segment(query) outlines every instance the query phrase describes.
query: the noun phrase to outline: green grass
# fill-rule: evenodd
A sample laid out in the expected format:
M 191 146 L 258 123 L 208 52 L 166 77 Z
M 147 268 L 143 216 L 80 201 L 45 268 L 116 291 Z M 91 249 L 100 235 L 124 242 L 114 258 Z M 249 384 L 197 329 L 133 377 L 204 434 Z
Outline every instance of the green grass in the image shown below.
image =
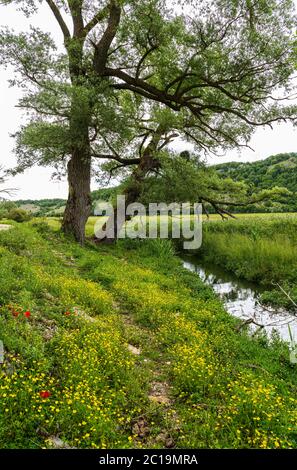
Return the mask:
M 275 284 L 281 285 L 296 303 L 297 301 L 297 218 L 295 214 L 279 215 L 242 217 L 234 221 L 205 223 L 203 233 L 203 244 L 198 254 L 205 260 L 216 264 L 231 272 L 235 273 L 238 277 L 262 284 L 267 290 L 262 295 L 262 300 L 268 303 L 293 309 L 293 304 L 288 298 Z
M 228 315 L 211 289 L 206 286 L 193 274 L 183 269 L 170 242 L 159 240 L 136 241 L 124 240 L 112 247 L 88 244 L 83 249 L 46 225 L 29 222 L 0 233 L 0 334 L 5 350 L 5 363 L 0 366 L 0 448 L 30 448 L 51 447 L 51 436 L 58 436 L 71 446 L 82 448 L 106 448 L 165 447 L 161 437 L 165 433 L 173 439 L 176 447 L 245 448 L 261 447 L 276 448 L 297 447 L 296 421 L 296 398 L 297 382 L 295 366 L 290 363 L 287 346 L 277 340 L 269 345 L 264 335 L 252 340 L 244 330 L 238 333 L 236 320 Z M 155 380 L 168 384 L 169 403 L 163 405 L 149 399 L 151 387 Z M 142 437 L 134 430 L 139 418 L 146 420 L 147 432 Z M 140 349 L 140 355 L 133 355 L 128 348 L 129 344 Z M 30 310 L 30 318 L 23 314 Z
M 276 306 L 291 309 L 295 308 L 292 302 L 276 284 L 280 285 L 290 296 L 293 302 L 297 303 L 297 214 L 293 213 L 281 214 L 237 214 L 236 219 L 231 219 L 224 221 L 217 215 L 211 215 L 209 219 L 203 216 L 203 241 L 202 246 L 196 254 L 206 261 L 220 266 L 233 273 L 239 278 L 248 280 L 263 285 L 265 289 L 262 295 L 262 301 Z M 86 227 L 86 233 L 88 237 L 93 237 L 95 224 L 102 226 L 106 218 L 90 217 Z M 51 226 L 57 230 L 60 226 L 60 219 L 46 219 Z M 167 223 L 167 219 L 163 215 L 149 219 L 156 221 L 158 225 Z M 178 248 L 182 249 L 181 240 L 176 240 Z M 140 218 L 135 218 L 132 223 L 138 223 Z

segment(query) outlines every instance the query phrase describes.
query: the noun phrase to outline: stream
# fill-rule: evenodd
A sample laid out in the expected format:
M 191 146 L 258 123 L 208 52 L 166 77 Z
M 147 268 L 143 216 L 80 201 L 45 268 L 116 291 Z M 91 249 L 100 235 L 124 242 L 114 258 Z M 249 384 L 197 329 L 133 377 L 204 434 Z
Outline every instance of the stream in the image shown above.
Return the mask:
M 270 337 L 275 330 L 283 340 L 290 342 L 290 335 L 288 325 L 289 324 L 294 339 L 297 340 L 297 317 L 294 317 L 292 312 L 281 310 L 277 310 L 261 305 L 259 301 L 259 296 L 264 289 L 257 284 L 240 279 L 233 274 L 222 269 L 214 265 L 206 264 L 196 256 L 183 256 L 183 264 L 185 268 L 197 274 L 203 282 L 211 286 L 223 301 L 227 311 L 232 315 L 242 319 L 244 321 L 251 319 L 256 323 L 250 323 L 250 328 L 252 332 L 256 331 L 259 327 L 259 325 L 263 325 L 268 337 Z

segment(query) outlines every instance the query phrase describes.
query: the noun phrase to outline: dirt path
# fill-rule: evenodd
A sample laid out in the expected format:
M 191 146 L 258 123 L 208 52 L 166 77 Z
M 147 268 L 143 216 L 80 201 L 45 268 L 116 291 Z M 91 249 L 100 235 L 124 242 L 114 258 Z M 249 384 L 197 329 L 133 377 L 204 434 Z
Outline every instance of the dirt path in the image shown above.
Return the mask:
M 4 224 L 0 224 L 0 231 L 9 230 L 11 227 L 12 229 L 12 225 Z
M 134 321 L 133 316 L 124 312 L 122 316 L 124 328 L 124 337 L 126 337 L 128 345 L 128 350 L 137 357 L 137 363 L 140 373 L 146 373 L 148 380 L 147 398 L 148 400 L 148 411 L 135 419 L 131 424 L 131 428 L 134 438 L 136 446 L 140 442 L 142 446 L 149 447 L 155 447 L 174 448 L 176 437 L 179 432 L 179 420 L 175 407 L 174 398 L 171 389 L 169 377 L 169 369 L 170 363 L 164 359 L 162 352 L 158 348 L 153 332 L 150 329 L 138 324 Z M 158 433 L 153 431 L 158 428 Z M 156 426 L 156 418 L 159 424 Z M 118 305 L 117 310 L 121 313 Z

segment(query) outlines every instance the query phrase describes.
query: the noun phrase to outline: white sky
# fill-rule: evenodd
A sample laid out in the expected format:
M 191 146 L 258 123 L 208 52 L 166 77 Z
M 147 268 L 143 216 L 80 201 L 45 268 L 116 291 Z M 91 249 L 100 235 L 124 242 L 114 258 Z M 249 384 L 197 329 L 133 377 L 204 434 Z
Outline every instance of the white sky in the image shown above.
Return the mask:
M 273 154 L 297 151 L 296 132 L 291 124 L 277 124 L 272 128 L 258 129 L 251 140 L 250 145 L 255 150 L 243 149 L 240 154 L 236 149 L 225 156 L 217 158 L 212 157 L 208 163 L 217 163 L 229 161 L 253 161 L 265 158 Z M 6 167 L 13 167 L 15 160 L 13 152 L 14 139 L 9 135 L 17 130 L 22 121 L 22 111 L 15 107 L 20 96 L 20 91 L 16 88 L 9 88 L 7 81 L 12 77 L 12 70 L 2 70 L 0 65 L 0 100 L 1 105 L 0 124 L 0 133 L 1 151 L 0 164 Z M 6 183 L 6 187 L 18 188 L 14 198 L 21 199 L 62 198 L 67 198 L 67 182 L 56 182 L 51 179 L 51 172 L 50 168 L 35 167 L 13 178 Z M 58 41 L 62 41 L 61 34 L 52 17 L 47 5 L 43 5 L 36 16 L 26 19 L 23 14 L 17 12 L 15 6 L 4 7 L 0 5 L 0 27 L 7 26 L 18 31 L 28 30 L 29 24 L 33 24 L 51 32 Z M 93 185 L 94 190 L 98 185 Z M 295 1 L 297 7 L 297 0 Z

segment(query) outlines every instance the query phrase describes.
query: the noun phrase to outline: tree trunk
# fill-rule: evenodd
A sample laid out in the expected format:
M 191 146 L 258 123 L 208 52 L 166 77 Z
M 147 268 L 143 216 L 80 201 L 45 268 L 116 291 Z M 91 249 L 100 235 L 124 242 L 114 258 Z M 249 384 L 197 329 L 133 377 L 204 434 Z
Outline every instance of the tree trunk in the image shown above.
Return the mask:
M 85 226 L 91 211 L 91 148 L 89 136 L 89 130 L 95 105 L 97 101 L 94 94 L 97 87 L 90 89 L 91 78 L 86 72 L 84 60 L 84 47 L 88 34 L 100 21 L 95 14 L 95 24 L 88 31 L 88 24 L 92 24 L 93 20 L 85 26 L 83 15 L 82 0 L 67 2 L 73 21 L 73 33 L 72 37 L 58 9 L 55 5 L 51 7 L 64 33 L 65 45 L 68 54 L 69 64 L 69 71 L 73 87 L 72 92 L 71 113 L 69 121 L 69 134 L 71 145 L 71 158 L 68 164 L 68 178 L 69 192 L 62 225 L 62 229 L 65 233 L 73 235 L 76 240 L 82 244 L 85 240 Z M 95 49 L 93 61 L 94 73 L 101 78 L 105 79 L 105 70 L 108 59 L 108 52 L 117 32 L 121 14 L 121 7 L 114 1 L 110 1 L 109 10 L 108 24 L 100 39 L 96 44 L 91 41 Z
M 76 241 L 83 244 L 85 240 L 85 226 L 91 211 L 91 191 L 90 187 L 91 179 L 91 160 L 84 150 L 84 153 L 79 149 L 75 149 L 68 164 L 68 177 L 69 193 L 62 225 L 62 229 L 64 233 L 73 235 Z
M 139 186 L 130 186 L 122 193 L 125 197 L 125 217 L 120 219 L 118 224 L 118 212 L 117 207 L 114 207 L 114 211 L 113 215 L 109 217 L 105 224 L 103 225 L 102 229 L 106 231 L 106 237 L 99 241 L 103 241 L 107 244 L 111 244 L 115 242 L 118 238 L 118 236 L 122 228 L 127 221 L 131 220 L 131 216 L 126 216 L 126 210 L 129 204 L 136 202 L 141 193 Z
M 67 165 L 68 187 L 68 198 L 64 214 L 62 225 L 62 231 L 73 236 L 80 244 L 84 244 L 85 238 L 85 226 L 91 211 L 91 153 L 89 135 L 89 127 L 91 119 L 91 105 L 89 100 L 85 98 L 85 90 L 83 87 L 80 93 L 80 87 L 76 85 L 76 88 L 72 98 L 71 109 L 71 115 L 69 125 L 69 132 L 71 144 L 71 157 Z
M 139 164 L 133 172 L 131 176 L 130 184 L 122 194 L 126 197 L 125 204 L 125 215 L 126 213 L 126 208 L 131 204 L 138 201 L 141 194 L 142 184 L 146 176 L 150 170 L 157 169 L 161 166 L 159 160 L 154 157 L 154 153 L 156 150 L 156 146 L 160 139 L 159 135 L 156 136 L 145 150 Z M 117 240 L 119 233 L 126 221 L 130 220 L 132 216 L 125 216 L 125 218 L 121 220 L 119 226 L 117 219 L 117 209 L 115 206 L 113 216 L 109 217 L 109 218 L 102 228 L 109 235 L 101 241 L 103 241 L 108 244 L 113 243 Z M 110 236 L 111 231 L 109 227 L 114 227 L 114 236 Z

